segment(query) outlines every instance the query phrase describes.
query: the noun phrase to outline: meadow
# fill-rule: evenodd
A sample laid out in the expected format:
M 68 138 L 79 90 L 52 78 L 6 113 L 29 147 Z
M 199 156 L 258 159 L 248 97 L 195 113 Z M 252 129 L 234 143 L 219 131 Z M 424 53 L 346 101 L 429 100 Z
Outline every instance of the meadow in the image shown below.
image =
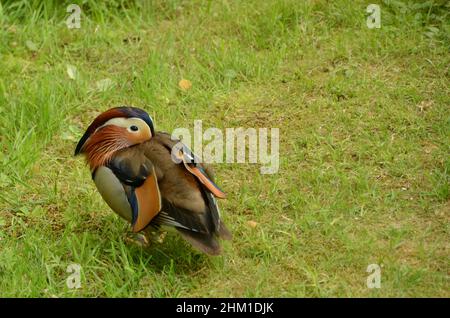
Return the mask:
M 450 146 L 450 7 L 447 1 L 378 0 L 381 10 L 381 28 L 368 28 L 366 7 L 373 1 L 347 0 L 248 0 L 56 1 L 3 1 L 0 11 L 0 297 L 449 297 Z M 195 251 L 172 231 L 144 248 L 135 242 L 129 226 L 109 209 L 98 193 L 83 159 L 72 155 L 77 142 L 96 114 L 118 105 L 132 105 L 143 108 L 154 118 L 156 129 L 170 132 L 177 127 L 192 128 L 196 119 L 202 119 L 204 128 L 280 128 L 278 173 L 260 174 L 260 164 L 215 164 L 217 180 L 228 197 L 220 202 L 223 218 L 235 237 L 219 257 L 208 257 Z M 80 28 L 67 28 L 67 6 L 73 2 L 81 5 Z M 381 270 L 381 288 L 367 288 L 368 265 L 377 263 Z M 81 288 L 68 288 L 69 264 L 81 265 Z M 181 89 L 179 83 L 183 78 L 193 84 L 189 89 Z

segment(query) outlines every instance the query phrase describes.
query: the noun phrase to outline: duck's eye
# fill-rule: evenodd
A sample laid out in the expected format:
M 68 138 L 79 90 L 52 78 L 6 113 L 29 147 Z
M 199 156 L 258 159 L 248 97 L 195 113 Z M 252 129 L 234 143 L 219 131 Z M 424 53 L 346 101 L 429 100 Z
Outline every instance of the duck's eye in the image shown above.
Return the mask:
M 134 125 L 132 125 L 131 127 L 130 125 L 130 130 L 133 131 L 138 131 L 138 127 Z

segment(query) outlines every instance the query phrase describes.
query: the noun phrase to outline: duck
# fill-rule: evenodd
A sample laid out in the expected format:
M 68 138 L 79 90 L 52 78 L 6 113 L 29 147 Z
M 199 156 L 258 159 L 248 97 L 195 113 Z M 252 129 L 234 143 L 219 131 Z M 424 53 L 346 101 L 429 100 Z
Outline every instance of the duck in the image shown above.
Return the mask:
M 214 181 L 214 174 L 210 166 L 201 162 L 197 156 L 179 140 L 173 138 L 169 133 L 155 131 L 153 119 L 145 110 L 131 106 L 118 106 L 99 114 L 88 127 L 76 146 L 75 155 L 85 155 L 94 183 L 102 198 L 113 211 L 130 223 L 133 233 L 145 232 L 167 226 L 173 228 L 196 249 L 209 255 L 219 255 L 223 251 L 219 239 L 232 240 L 232 235 L 222 220 L 217 200 L 226 198 L 226 195 Z

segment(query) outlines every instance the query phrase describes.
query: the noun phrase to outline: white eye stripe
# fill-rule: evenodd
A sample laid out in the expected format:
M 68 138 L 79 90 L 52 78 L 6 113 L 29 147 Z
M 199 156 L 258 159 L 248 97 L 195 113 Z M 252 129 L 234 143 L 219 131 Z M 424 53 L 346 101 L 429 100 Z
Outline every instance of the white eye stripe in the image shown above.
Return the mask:
M 138 132 L 141 130 L 145 130 L 144 126 L 145 127 L 148 127 L 147 123 L 143 120 L 139 118 L 135 117 L 131 118 L 120 117 L 116 117 L 111 119 L 107 121 L 101 126 L 96 129 L 96 131 L 106 126 L 110 125 L 114 125 L 120 127 L 126 128 L 129 131 L 133 133 Z M 134 131 L 130 128 L 135 125 L 138 129 Z

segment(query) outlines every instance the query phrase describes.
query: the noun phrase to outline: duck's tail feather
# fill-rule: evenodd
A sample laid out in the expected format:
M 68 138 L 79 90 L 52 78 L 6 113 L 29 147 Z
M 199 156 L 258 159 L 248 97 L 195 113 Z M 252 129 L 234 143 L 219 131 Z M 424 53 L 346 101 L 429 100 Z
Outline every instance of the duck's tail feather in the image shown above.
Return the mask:
M 214 235 L 207 233 L 195 232 L 180 228 L 177 227 L 177 229 L 184 239 L 185 239 L 194 247 L 200 251 L 210 255 L 219 255 L 221 252 L 221 247 Z

